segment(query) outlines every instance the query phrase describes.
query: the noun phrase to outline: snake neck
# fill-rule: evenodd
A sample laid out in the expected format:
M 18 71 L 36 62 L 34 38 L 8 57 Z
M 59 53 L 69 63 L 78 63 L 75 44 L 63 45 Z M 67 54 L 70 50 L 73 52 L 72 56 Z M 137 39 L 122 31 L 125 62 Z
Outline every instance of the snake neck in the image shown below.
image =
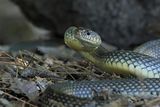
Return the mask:
M 93 51 L 89 52 L 80 52 L 84 58 L 88 59 L 86 60 L 93 62 L 91 63 L 97 64 L 101 63 L 101 61 L 105 58 L 103 56 L 109 52 L 107 49 L 100 45 L 98 48 Z

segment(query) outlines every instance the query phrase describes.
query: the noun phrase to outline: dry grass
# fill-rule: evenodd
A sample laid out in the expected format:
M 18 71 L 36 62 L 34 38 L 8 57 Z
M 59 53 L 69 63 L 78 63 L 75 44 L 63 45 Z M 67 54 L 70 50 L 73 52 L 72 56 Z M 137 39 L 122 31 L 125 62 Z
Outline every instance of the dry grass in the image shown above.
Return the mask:
M 1 72 L 0 79 L 0 104 L 5 105 L 5 104 L 9 106 L 6 107 L 15 107 L 13 106 L 20 107 L 36 107 L 36 104 L 35 104 L 31 95 L 27 93 L 25 89 L 30 86 L 35 87 L 37 83 L 43 83 L 44 87 L 36 90 L 36 94 L 34 93 L 37 98 L 41 92 L 42 94 L 44 88 L 45 90 L 45 84 L 47 84 L 69 80 L 96 80 L 108 78 L 113 79 L 117 78 L 121 78 L 120 76 L 113 74 L 109 74 L 102 71 L 91 64 L 81 59 L 82 60 L 74 60 L 66 59 L 60 60 L 54 57 L 37 55 L 37 54 L 26 51 L 20 51 L 22 52 L 15 53 L 11 53 L 1 52 L 0 55 L 0 68 L 1 66 L 0 74 Z M 135 102 L 130 103 L 127 98 L 121 97 L 117 97 L 119 98 L 111 101 L 107 105 L 106 103 L 106 107 L 124 107 L 133 106 L 152 107 L 150 106 L 156 107 L 159 105 L 160 99 L 147 100 L 140 101 L 139 102 L 137 98 L 135 98 Z M 26 88 L 26 83 L 28 85 Z

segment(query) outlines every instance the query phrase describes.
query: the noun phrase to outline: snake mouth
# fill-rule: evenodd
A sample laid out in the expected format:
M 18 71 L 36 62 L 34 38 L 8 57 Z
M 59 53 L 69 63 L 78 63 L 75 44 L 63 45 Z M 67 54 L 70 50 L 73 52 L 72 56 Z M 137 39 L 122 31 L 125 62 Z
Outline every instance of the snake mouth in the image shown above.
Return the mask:
M 67 46 L 77 51 L 83 51 L 84 47 L 81 43 L 75 36 L 77 33 L 77 27 L 71 26 L 73 27 L 70 27 L 65 31 L 64 36 L 64 41 Z

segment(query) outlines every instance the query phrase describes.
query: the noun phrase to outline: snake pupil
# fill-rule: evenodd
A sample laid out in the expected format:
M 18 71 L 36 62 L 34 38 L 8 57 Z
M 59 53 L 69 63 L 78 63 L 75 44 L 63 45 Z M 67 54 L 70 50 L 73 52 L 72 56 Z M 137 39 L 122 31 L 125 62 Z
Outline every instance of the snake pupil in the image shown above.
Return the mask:
M 90 32 L 87 32 L 87 35 L 90 35 Z

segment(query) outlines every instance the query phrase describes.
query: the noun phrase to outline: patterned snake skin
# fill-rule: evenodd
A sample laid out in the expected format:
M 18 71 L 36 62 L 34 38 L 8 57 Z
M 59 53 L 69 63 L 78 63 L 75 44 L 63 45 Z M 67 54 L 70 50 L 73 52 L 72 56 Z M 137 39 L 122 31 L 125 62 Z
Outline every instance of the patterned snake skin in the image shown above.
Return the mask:
M 103 70 L 107 72 L 113 72 L 119 74 L 126 75 L 131 74 L 136 76 L 140 78 L 146 78 L 144 79 L 120 79 L 110 80 L 88 81 L 74 81 L 61 83 L 57 83 L 48 87 L 40 99 L 43 104 L 48 107 L 53 106 L 53 103 L 49 103 L 53 100 L 61 103 L 65 107 L 104 107 L 107 101 L 105 100 L 94 100 L 98 93 L 104 92 L 116 95 L 127 96 L 132 96 L 144 98 L 155 98 L 160 97 L 160 66 L 159 53 L 154 53 L 154 55 L 149 56 L 149 54 L 153 54 L 153 52 L 159 52 L 159 48 L 156 44 L 160 44 L 160 40 L 155 41 L 146 43 L 146 44 L 139 47 L 133 51 L 127 51 L 123 50 L 110 52 L 105 49 L 101 46 L 101 41 L 100 36 L 96 33 L 88 29 L 73 27 L 71 27 L 66 30 L 65 35 L 65 43 L 71 48 L 77 51 L 83 55 L 86 59 L 90 61 Z M 152 48 L 152 46 L 157 46 L 157 47 Z

